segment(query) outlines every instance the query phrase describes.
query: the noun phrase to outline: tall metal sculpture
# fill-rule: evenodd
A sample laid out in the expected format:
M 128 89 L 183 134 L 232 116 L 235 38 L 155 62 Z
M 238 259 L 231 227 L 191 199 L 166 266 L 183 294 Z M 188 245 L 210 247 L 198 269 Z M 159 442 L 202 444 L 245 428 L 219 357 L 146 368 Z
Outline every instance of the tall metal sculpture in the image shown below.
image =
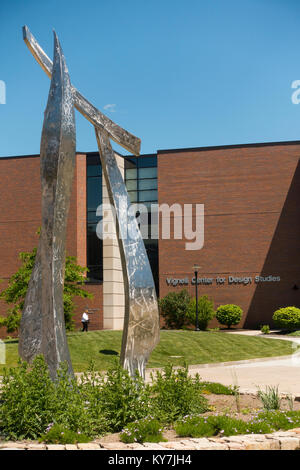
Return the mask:
M 132 377 L 137 370 L 142 377 L 145 373 L 145 367 L 150 354 L 159 340 L 159 315 L 154 282 L 148 258 L 135 216 L 130 214 L 127 210 L 130 205 L 128 194 L 110 143 L 110 138 L 134 154 L 139 156 L 140 146 L 140 140 L 114 123 L 84 98 L 75 88 L 70 85 L 74 105 L 94 126 L 104 175 L 111 204 L 116 210 L 116 227 L 121 258 L 125 292 L 125 312 L 121 356 L 121 364 L 129 371 Z M 45 267 L 43 263 L 43 251 L 39 247 L 25 303 L 21 327 L 21 338 L 19 351 L 21 356 L 29 361 L 40 352 L 51 352 L 53 345 L 45 350 L 45 344 L 54 344 L 47 337 L 44 327 L 44 315 L 49 316 L 49 312 L 40 308 L 36 301 L 38 297 L 37 292 L 43 284 L 43 271 Z M 39 45 L 26 26 L 23 29 L 23 39 L 36 59 L 48 76 L 53 78 L 55 71 L 55 66 Z M 57 328 L 62 329 L 61 322 Z
M 75 165 L 76 151 L 76 142 L 75 121 L 72 92 L 68 72 L 63 54 L 57 37 L 54 32 L 54 59 L 52 76 L 49 95 L 44 120 L 41 142 L 40 156 L 41 160 L 42 208 L 42 227 L 36 259 L 25 302 L 21 323 L 20 348 L 21 356 L 30 361 L 35 354 L 42 353 L 49 367 L 51 377 L 55 378 L 59 362 L 67 362 L 70 374 L 73 373 L 65 330 L 63 298 L 65 263 L 65 246 L 67 222 Z

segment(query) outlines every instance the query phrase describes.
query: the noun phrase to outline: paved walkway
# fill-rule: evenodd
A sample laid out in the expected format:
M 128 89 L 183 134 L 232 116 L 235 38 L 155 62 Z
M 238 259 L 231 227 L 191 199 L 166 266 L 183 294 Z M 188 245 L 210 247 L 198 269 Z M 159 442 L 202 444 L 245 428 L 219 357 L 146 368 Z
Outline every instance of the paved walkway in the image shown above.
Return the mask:
M 192 375 L 198 373 L 203 380 L 219 382 L 225 385 L 232 385 L 237 384 L 240 388 L 241 392 L 256 393 L 258 388 L 265 389 L 265 386 L 278 386 L 279 390 L 282 394 L 291 394 L 296 397 L 300 396 L 300 352 L 293 355 L 267 359 L 241 361 L 233 363 L 210 364 L 204 365 L 191 366 L 190 371 Z M 271 342 L 274 339 L 280 339 L 294 342 L 296 346 L 300 344 L 300 337 L 275 336 L 271 331 L 271 335 L 263 335 L 264 338 L 268 338 Z M 224 332 L 224 334 L 238 334 L 255 336 L 261 335 L 260 331 L 245 330 L 241 331 Z

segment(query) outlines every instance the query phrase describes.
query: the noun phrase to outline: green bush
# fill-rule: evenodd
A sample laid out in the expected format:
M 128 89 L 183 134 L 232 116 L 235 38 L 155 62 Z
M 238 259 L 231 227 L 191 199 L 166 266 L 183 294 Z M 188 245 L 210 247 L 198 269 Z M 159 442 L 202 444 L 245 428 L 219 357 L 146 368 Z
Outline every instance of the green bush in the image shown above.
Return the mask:
M 201 382 L 201 387 L 202 393 L 220 394 L 225 395 L 234 395 L 234 389 L 230 386 L 226 386 L 222 384 L 213 382 Z
M 295 330 L 300 329 L 300 309 L 292 306 L 290 307 L 281 308 L 275 311 L 273 316 L 273 320 L 276 326 L 279 328 L 290 330 Z
M 124 426 L 131 422 L 145 417 L 149 414 L 150 400 L 150 386 L 146 384 L 140 376 L 136 375 L 135 379 L 131 378 L 127 370 L 123 369 L 120 364 L 116 361 L 115 365 L 107 371 L 106 377 L 101 377 L 99 392 L 99 402 L 101 405 L 101 409 L 109 425 L 110 432 L 117 432 L 123 429 Z
M 241 308 L 239 306 L 232 304 L 228 304 L 226 305 L 222 305 L 218 307 L 216 313 L 216 317 L 218 321 L 221 325 L 225 325 L 229 328 L 233 325 L 235 325 L 239 323 L 242 317 L 243 312 Z
M 207 295 L 202 295 L 198 300 L 198 325 L 200 330 L 206 330 L 208 325 L 209 321 L 213 319 L 215 315 L 214 305 L 212 299 L 211 301 Z M 187 313 L 187 317 L 190 323 L 196 326 L 196 300 L 194 297 L 189 304 Z
M 183 289 L 178 292 L 172 292 L 168 293 L 165 297 L 159 300 L 159 304 L 162 317 L 165 319 L 166 325 L 169 328 L 180 329 L 184 327 L 188 322 L 187 314 L 189 305 L 191 298 L 187 290 Z
M 32 366 L 20 361 L 19 367 L 5 370 L 0 391 L 0 434 L 11 440 L 24 439 L 36 439 L 45 434 L 50 423 L 63 426 L 64 428 L 77 433 L 85 434 L 90 437 L 102 434 L 107 430 L 108 426 L 103 413 L 99 413 L 96 420 L 95 416 L 100 409 L 94 406 L 95 402 L 91 398 L 91 391 L 87 395 L 86 388 L 81 384 L 77 384 L 76 379 L 71 379 L 67 371 L 67 364 L 62 364 L 55 382 L 51 381 L 48 369 L 43 356 L 37 356 L 34 360 Z
M 263 391 L 259 389 L 257 393 L 257 394 L 261 401 L 265 410 L 278 410 L 280 409 L 281 399 L 279 394 L 278 387 L 271 386 L 267 386 L 265 390 L 266 391 Z
M 264 334 L 268 334 L 270 333 L 270 329 L 269 325 L 262 325 L 261 328 L 261 332 Z
M 80 431 L 76 432 L 70 430 L 61 425 L 55 424 L 50 424 L 46 430 L 46 433 L 38 440 L 41 442 L 45 442 L 51 444 L 67 444 L 86 443 L 92 440 L 87 436 L 81 433 Z
M 137 442 L 141 443 L 146 442 L 155 442 L 155 443 L 164 441 L 161 425 L 158 420 L 152 417 L 147 417 L 141 420 L 138 420 L 128 425 L 122 432 L 120 436 L 120 440 L 125 443 L 130 443 Z
M 163 372 L 157 371 L 155 375 L 151 374 L 152 381 L 151 392 L 152 399 L 151 402 L 151 413 L 162 422 L 167 423 L 171 423 L 187 414 L 194 413 L 203 413 L 209 409 L 207 400 L 202 395 L 202 386 L 198 373 L 194 378 L 188 375 L 188 367 L 186 366 L 174 370 L 172 364 L 165 367 Z
M 175 423 L 174 428 L 179 437 L 190 437 L 197 438 L 206 436 L 207 437 L 219 435 L 226 436 L 230 436 L 239 434 L 260 433 L 268 433 L 272 431 L 272 427 L 263 421 L 255 420 L 249 421 L 247 422 L 224 415 L 211 415 L 206 417 L 196 416 L 187 416 Z

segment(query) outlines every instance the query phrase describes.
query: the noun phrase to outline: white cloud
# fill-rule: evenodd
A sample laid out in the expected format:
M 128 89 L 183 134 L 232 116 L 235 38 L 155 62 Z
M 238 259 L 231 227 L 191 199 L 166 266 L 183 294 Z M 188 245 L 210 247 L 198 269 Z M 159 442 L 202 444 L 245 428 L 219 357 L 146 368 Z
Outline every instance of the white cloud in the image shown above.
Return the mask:
M 116 112 L 116 104 L 107 104 L 104 106 L 104 110 L 111 112 Z

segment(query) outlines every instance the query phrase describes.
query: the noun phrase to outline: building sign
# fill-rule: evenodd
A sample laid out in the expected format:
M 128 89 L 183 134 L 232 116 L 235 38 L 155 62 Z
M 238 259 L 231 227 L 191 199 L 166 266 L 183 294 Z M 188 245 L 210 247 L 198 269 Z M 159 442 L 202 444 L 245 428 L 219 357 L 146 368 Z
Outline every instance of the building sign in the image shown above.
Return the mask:
M 249 285 L 253 283 L 257 284 L 262 283 L 276 282 L 280 282 L 280 276 L 275 276 L 271 275 L 267 276 L 255 276 L 254 278 L 250 276 L 240 277 L 230 275 L 226 277 L 217 276 L 216 278 L 212 277 L 199 277 L 197 281 L 197 285 L 210 285 L 214 284 L 219 285 Z M 167 278 L 166 281 L 167 285 L 175 287 L 178 286 L 185 286 L 190 284 L 195 285 L 196 281 L 195 276 L 191 280 L 187 277 L 185 278 Z

